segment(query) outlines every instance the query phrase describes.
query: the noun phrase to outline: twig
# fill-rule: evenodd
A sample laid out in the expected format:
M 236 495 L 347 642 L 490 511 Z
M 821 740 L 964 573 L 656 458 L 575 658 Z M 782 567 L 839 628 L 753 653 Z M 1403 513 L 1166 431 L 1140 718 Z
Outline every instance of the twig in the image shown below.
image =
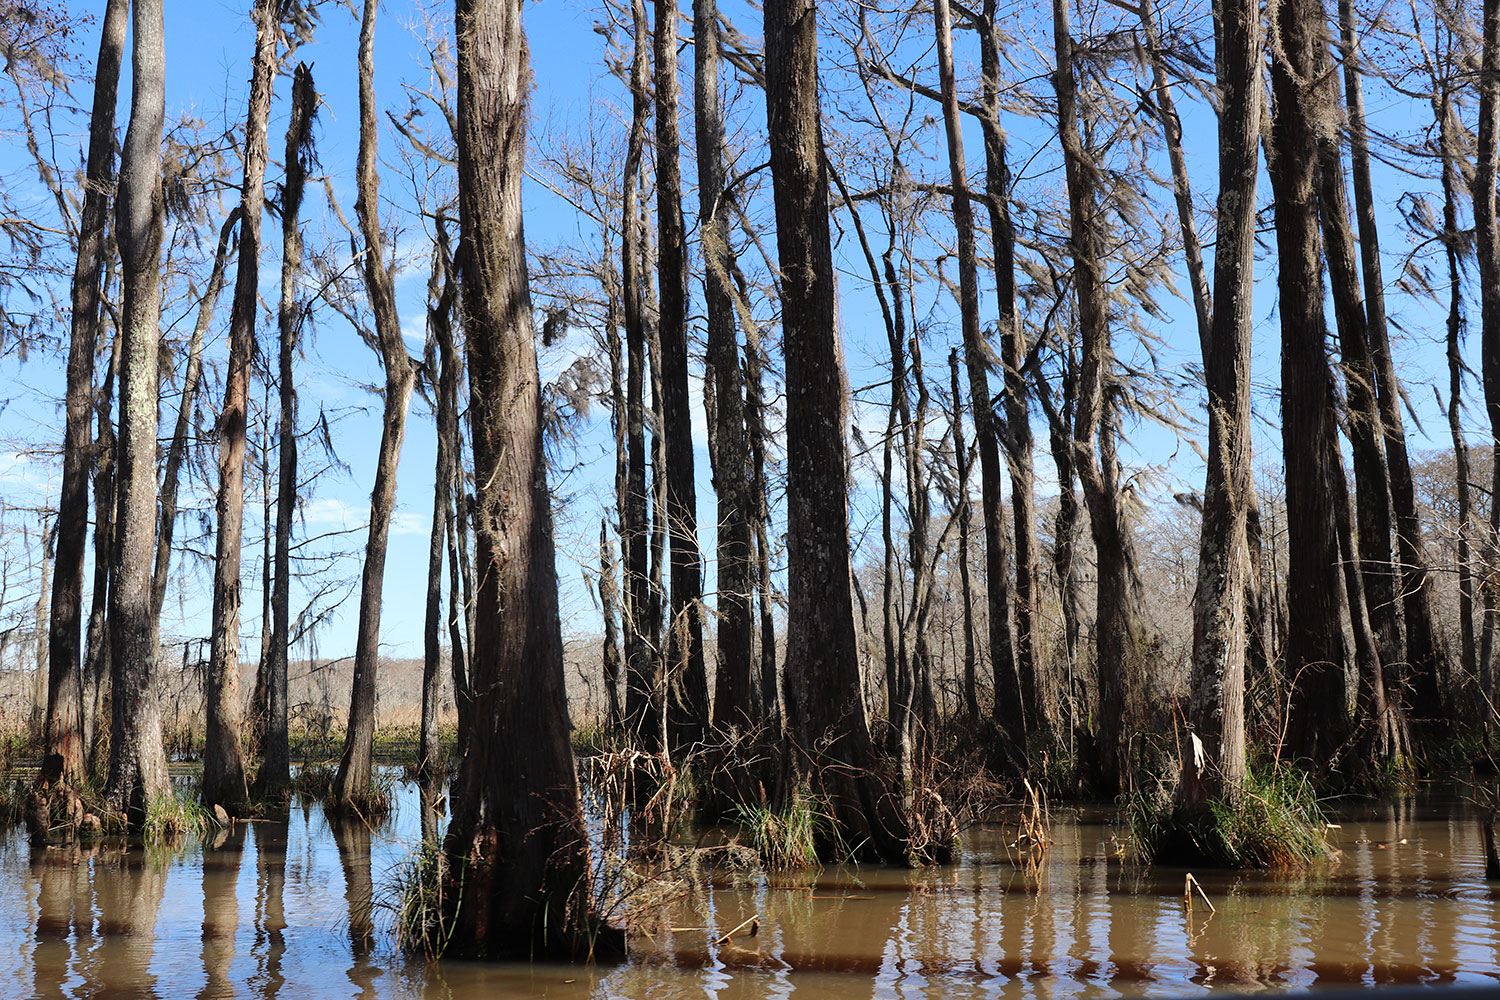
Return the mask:
M 1185 910 L 1190 914 L 1192 907 L 1192 893 L 1195 888 L 1205 904 L 1209 907 L 1211 914 L 1216 913 L 1216 909 L 1198 881 L 1191 873 L 1187 873 L 1185 877 L 1184 900 Z
M 758 933 L 759 916 L 758 913 L 748 918 L 728 932 L 714 940 L 715 945 L 721 945 L 726 943 L 737 933 L 748 926 L 751 927 L 751 937 Z

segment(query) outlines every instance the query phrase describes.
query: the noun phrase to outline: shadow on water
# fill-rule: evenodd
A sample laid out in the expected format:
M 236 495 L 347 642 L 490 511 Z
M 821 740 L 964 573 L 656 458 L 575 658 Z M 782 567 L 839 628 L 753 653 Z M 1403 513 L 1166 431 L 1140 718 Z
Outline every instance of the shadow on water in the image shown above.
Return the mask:
M 1192 994 L 1206 990 L 1423 983 L 1495 984 L 1500 978 L 1500 900 L 1483 878 L 1482 845 L 1474 817 L 1461 806 L 1415 802 L 1352 807 L 1330 835 L 1344 854 L 1339 863 L 1307 875 L 1196 872 L 1216 909 L 1183 907 L 1184 870 L 1123 868 L 1109 859 L 1114 831 L 1096 811 L 1054 814 L 1052 847 L 1042 865 L 1022 870 L 1009 861 L 1003 830 L 971 830 L 957 865 L 917 870 L 832 868 L 808 875 L 734 880 L 675 898 L 640 924 L 629 963 L 608 969 L 418 962 L 396 952 L 386 900 L 393 873 L 422 839 L 442 835 L 442 792 L 400 785 L 394 819 L 384 827 L 332 822 L 315 803 L 297 803 L 288 815 L 244 824 L 176 851 L 150 851 L 120 842 L 32 851 L 19 830 L 0 837 L 0 995 L 51 997 L 385 997 L 740 998 L 1073 997 Z M 716 939 L 755 916 L 759 933 Z

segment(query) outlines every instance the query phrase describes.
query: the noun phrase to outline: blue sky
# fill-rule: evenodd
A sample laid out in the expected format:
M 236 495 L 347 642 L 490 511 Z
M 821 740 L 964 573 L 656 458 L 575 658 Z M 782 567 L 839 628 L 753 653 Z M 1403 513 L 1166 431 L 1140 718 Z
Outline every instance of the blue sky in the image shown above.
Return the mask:
M 333 430 L 346 473 L 330 471 L 306 487 L 299 536 L 346 530 L 343 545 L 361 546 L 379 429 L 379 401 L 363 387 L 381 381 L 377 359 L 342 318 L 326 312 L 307 347 L 299 378 L 304 426 L 319 408 L 342 415 Z M 540 0 L 525 7 L 535 76 L 532 141 L 550 149 L 595 129 L 609 145 L 623 144 L 624 89 L 605 70 L 606 38 L 594 29 L 600 12 L 575 0 Z M 168 116 L 194 116 L 211 132 L 242 116 L 253 35 L 247 4 L 167 2 Z M 409 418 L 387 574 L 381 640 L 389 656 L 420 656 L 434 445 L 430 414 L 418 398 Z M 61 360 L 38 352 L 24 363 L 8 352 L 0 360 L 8 405 L 0 415 L 0 497 L 22 507 L 55 496 L 57 471 L 45 452 L 60 440 Z M 606 409 L 596 406 L 562 461 L 569 471 L 554 477 L 554 488 L 569 498 L 559 513 L 559 554 L 565 631 L 593 632 L 598 619 L 582 583 L 584 565 L 595 565 L 599 509 L 610 502 L 613 461 Z M 325 2 L 315 40 L 297 55 L 312 64 L 322 101 L 318 147 L 322 168 L 346 212 L 351 211 L 358 112 L 355 85 L 356 17 L 345 8 Z M 397 295 L 410 351 L 421 355 L 429 246 L 399 172 L 398 135 L 388 126 L 381 135 L 383 220 L 404 264 Z M 1397 345 L 1397 363 L 1430 438 L 1413 435 L 1416 448 L 1445 447 L 1448 436 L 1426 384 L 1437 380 L 1446 395 L 1441 314 L 1424 304 L 1393 296 L 1391 317 L 1405 331 Z M 845 221 L 837 250 L 850 385 L 857 388 L 882 384 L 885 340 L 853 230 Z M 425 87 L 428 78 L 410 4 L 390 3 L 381 12 L 376 46 L 377 92 L 384 108 L 403 109 L 402 83 Z M 1275 392 L 1279 368 L 1273 273 L 1267 251 L 1257 292 L 1255 369 L 1260 461 L 1275 464 L 1279 445 Z M 1061 178 L 1051 118 L 1006 117 L 1021 203 L 1055 197 Z M 1133 428 L 1126 471 L 1156 470 L 1143 487 L 1152 498 L 1199 485 L 1198 458 L 1171 433 L 1144 423 Z M 533 250 L 588 249 L 595 228 L 538 183 L 526 189 L 527 235 Z M 836 64 L 846 60 L 844 4 L 824 4 L 825 109 L 831 141 L 847 129 L 863 98 Z M 947 349 L 959 340 L 952 300 L 930 282 L 917 291 L 912 314 L 926 327 L 925 356 L 931 385 L 947 387 Z M 1200 208 L 1211 208 L 1217 156 L 1213 116 L 1204 104 L 1180 93 L 1190 165 Z M 1182 380 L 1199 358 L 1189 303 L 1164 295 L 1165 316 L 1150 325 L 1163 339 L 1160 364 Z M 166 632 L 190 637 L 206 633 L 208 575 L 201 563 L 169 593 Z M 1398 228 L 1392 205 L 1416 181 L 1383 167 L 1377 179 L 1387 283 L 1395 281 L 1412 241 Z M 1006 22 L 1016 35 L 1010 53 L 1021 77 L 1051 57 L 1026 39 L 1051 40 L 1046 6 L 1017 2 Z M 246 658 L 255 657 L 259 641 L 259 502 L 247 497 L 246 601 L 242 620 Z M 731 142 L 745 147 L 738 171 L 757 165 L 763 115 L 758 92 L 730 84 Z M 1390 130 L 1413 131 L 1430 115 L 1424 106 L 1373 84 L 1367 94 L 1370 118 Z M 694 378 L 701 545 L 712 554 L 714 507 L 708 479 L 699 387 Z M 318 654 L 335 657 L 351 652 L 357 590 L 318 634 Z M 931 82 L 930 23 L 920 17 L 889 44 Z M 940 118 L 907 163 L 914 174 L 945 183 Z M 545 378 L 596 348 L 588 332 L 576 329 L 541 356 Z M 262 298 L 276 302 L 280 226 L 269 217 L 263 226 Z M 877 517 L 871 467 L 862 466 L 852 502 L 856 535 Z M 858 395 L 852 419 L 872 431 L 883 424 L 884 387 Z M 320 191 L 309 189 L 305 212 L 310 241 L 334 237 Z M 724 3 L 722 9 L 747 36 L 759 40 L 759 13 L 746 2 Z M 977 52 L 970 38 L 959 36 L 957 56 L 961 88 L 977 80 Z M 270 129 L 273 161 L 279 159 L 289 81 L 282 79 Z M 13 146 L 0 152 L 0 166 L 12 187 L 26 183 L 27 163 Z M 223 364 L 227 290 L 206 352 L 211 365 Z M 965 139 L 971 177 L 980 177 L 983 153 L 978 129 L 969 126 Z M 684 176 L 692 183 L 691 111 L 684 100 Z M 936 256 L 940 232 L 913 241 L 916 256 Z M 845 169 L 857 189 L 867 164 L 855 154 Z M 1201 405 L 1194 390 L 1179 388 L 1177 402 L 1195 413 Z M 690 99 L 692 49 L 683 48 L 684 94 Z M 1199 31 L 1207 27 L 1194 0 L 1182 15 Z M 82 33 L 89 62 L 98 38 L 95 24 Z M 1036 460 L 1047 491 L 1052 466 L 1042 450 Z M 1144 364 L 1143 353 L 1122 338 L 1121 355 Z M 911 106 L 917 120 L 937 112 L 917 97 Z M 982 288 L 986 322 L 992 322 L 992 290 Z M 63 140 L 78 143 L 82 128 L 75 119 Z M 751 215 L 766 220 L 762 196 L 751 203 Z M 209 484 L 199 479 L 191 487 L 202 504 Z M 339 572 L 353 579 L 359 565 L 346 559 Z M 1469 361 L 1477 369 L 1478 337 L 1469 342 Z M 697 195 L 688 192 L 690 238 Z M 77 87 L 74 100 L 87 104 L 87 84 Z M 705 565 L 705 589 L 713 589 L 712 563 Z M 275 326 L 266 322 L 260 336 L 269 345 Z M 532 170 L 546 173 L 540 154 L 533 153 Z M 210 424 L 218 399 L 202 404 Z M 128 110 L 127 85 L 122 92 L 121 125 Z M 315 461 L 305 445 L 304 471 Z M 1259 201 L 1270 200 L 1263 177 Z M 1170 194 L 1156 191 L 1165 211 Z M 268 183 L 281 176 L 273 163 Z

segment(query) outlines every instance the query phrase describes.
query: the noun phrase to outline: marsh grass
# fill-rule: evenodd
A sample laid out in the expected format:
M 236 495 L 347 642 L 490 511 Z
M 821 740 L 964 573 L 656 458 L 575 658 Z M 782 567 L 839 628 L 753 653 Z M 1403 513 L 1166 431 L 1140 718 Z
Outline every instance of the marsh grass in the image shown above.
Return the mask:
M 763 798 L 758 802 L 738 804 L 735 811 L 737 823 L 746 834 L 766 869 L 776 871 L 806 869 L 818 865 L 818 843 L 833 830 L 825 809 L 805 790 L 797 789 L 782 808 L 773 807 Z M 844 856 L 852 852 L 842 849 Z
M 149 802 L 140 832 L 144 841 L 151 846 L 173 846 L 186 836 L 202 837 L 214 823 L 211 816 L 201 804 L 196 788 L 183 789 L 178 788 L 156 796 Z
M 429 962 L 442 957 L 451 941 L 456 924 L 457 908 L 462 897 L 462 871 L 458 886 L 450 885 L 449 868 L 440 839 L 430 838 L 422 841 L 394 871 L 387 898 L 376 901 L 378 906 L 392 910 L 398 944 L 405 952 L 422 955 Z
M 1132 838 L 1144 860 L 1174 863 L 1180 861 L 1203 862 L 1227 868 L 1256 868 L 1305 869 L 1338 853 L 1326 842 L 1327 821 L 1310 778 L 1303 770 L 1285 763 L 1251 765 L 1238 801 L 1213 800 L 1199 817 L 1188 817 L 1173 809 L 1169 795 L 1134 795 L 1128 804 Z

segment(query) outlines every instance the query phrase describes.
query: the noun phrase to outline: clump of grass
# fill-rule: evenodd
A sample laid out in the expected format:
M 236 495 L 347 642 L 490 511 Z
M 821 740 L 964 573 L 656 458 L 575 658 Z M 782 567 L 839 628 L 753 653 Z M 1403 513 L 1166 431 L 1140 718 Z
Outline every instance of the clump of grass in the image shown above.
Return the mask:
M 428 839 L 421 842 L 413 852 L 394 872 L 390 907 L 394 910 L 396 931 L 399 945 L 405 952 L 423 955 L 429 962 L 441 958 L 452 938 L 462 887 L 450 885 L 450 872 L 441 842 L 435 839 Z
M 1229 868 L 1306 868 L 1335 854 L 1323 836 L 1328 826 L 1309 775 L 1287 763 L 1250 766 L 1244 787 L 1236 801 L 1213 800 L 1197 816 L 1186 816 L 1158 797 L 1136 797 L 1130 805 L 1133 837 L 1148 860 L 1203 862 Z
M 336 769 L 332 764 L 322 763 L 318 764 L 307 764 L 298 769 L 292 780 L 291 788 L 294 792 L 320 802 L 325 801 L 331 796 L 336 776 Z
M 186 835 L 201 836 L 210 828 L 211 816 L 202 806 L 195 792 L 186 794 L 170 791 L 153 797 L 148 804 L 141 832 L 143 839 L 150 845 L 163 845 L 174 844 Z
M 774 808 L 763 798 L 758 802 L 738 804 L 735 811 L 737 822 L 749 836 L 752 844 L 767 870 L 794 870 L 812 867 L 818 864 L 817 845 L 820 837 L 829 829 L 826 813 L 806 790 L 798 789 L 780 809 Z

